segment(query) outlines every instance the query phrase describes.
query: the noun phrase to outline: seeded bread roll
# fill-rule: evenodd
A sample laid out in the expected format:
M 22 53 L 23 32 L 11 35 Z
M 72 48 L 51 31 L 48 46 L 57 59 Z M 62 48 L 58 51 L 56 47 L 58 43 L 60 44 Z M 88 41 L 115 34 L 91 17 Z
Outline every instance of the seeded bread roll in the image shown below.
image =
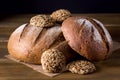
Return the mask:
M 62 9 L 61 9 L 54 11 L 50 16 L 57 22 L 62 22 L 66 19 L 71 16 L 71 14 L 68 10 Z
M 65 38 L 68 43 L 71 47 L 71 48 L 77 52 L 81 55 L 85 57 L 89 60 L 94 61 L 98 61 L 103 60 L 107 58 L 111 55 L 112 49 L 112 39 L 109 33 L 102 23 L 99 21 L 95 19 L 86 17 L 71 17 L 67 19 L 62 23 L 62 31 Z
M 15 30 L 11 35 L 8 42 L 8 50 L 11 56 L 14 57 L 14 58 L 22 61 L 25 62 L 37 64 L 41 64 L 41 54 L 46 50 L 57 45 L 62 41 L 64 41 L 64 37 L 63 37 L 61 29 L 59 25 L 58 25 L 51 27 L 47 27 L 47 28 L 45 27 L 43 28 L 31 25 L 32 24 L 24 24 L 22 25 Z
M 83 58 L 74 51 L 70 48 L 66 41 L 64 41 L 62 42 L 55 47 L 47 50 L 48 51 L 43 52 L 42 56 L 41 57 L 41 63 L 44 71 L 47 72 L 56 73 L 57 72 L 61 72 L 65 70 L 66 64 L 73 60 L 77 59 L 78 57 L 81 58 Z
M 43 53 L 41 57 L 41 61 L 42 67 L 45 72 L 55 73 L 62 72 L 65 68 L 66 64 L 66 60 L 64 54 L 58 50 L 56 49 L 49 49 L 44 52 Z
M 55 25 L 55 20 L 54 20 L 48 15 L 37 15 L 35 16 L 30 19 L 30 24 L 38 27 L 50 27 Z
M 76 60 L 78 61 L 74 61 L 70 63 L 67 65 L 67 69 L 73 73 L 82 74 L 87 74 L 92 73 L 96 71 L 96 68 L 94 64 L 88 61 L 84 60 Z

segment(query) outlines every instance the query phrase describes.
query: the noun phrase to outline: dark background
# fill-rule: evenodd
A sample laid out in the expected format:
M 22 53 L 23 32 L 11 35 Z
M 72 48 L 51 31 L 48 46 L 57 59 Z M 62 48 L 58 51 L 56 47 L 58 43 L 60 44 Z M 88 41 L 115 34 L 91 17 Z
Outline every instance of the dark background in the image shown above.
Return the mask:
M 66 9 L 70 10 L 73 13 L 120 13 L 120 4 L 119 0 L 0 0 L 0 14 L 16 14 L 31 13 L 50 13 L 55 10 L 63 8 Z

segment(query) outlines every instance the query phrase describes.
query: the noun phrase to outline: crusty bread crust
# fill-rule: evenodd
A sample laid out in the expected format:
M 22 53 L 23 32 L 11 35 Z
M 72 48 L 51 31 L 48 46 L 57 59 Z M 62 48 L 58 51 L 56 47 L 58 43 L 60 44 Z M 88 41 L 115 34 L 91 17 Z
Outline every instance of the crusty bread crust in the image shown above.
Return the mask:
M 29 24 L 24 24 L 22 25 L 13 32 L 10 37 L 8 43 L 8 50 L 11 56 L 13 56 L 15 58 L 25 62 L 37 64 L 41 64 L 41 54 L 46 50 L 52 47 L 54 43 L 55 45 L 56 43 L 56 45 L 63 40 L 64 40 L 64 38 L 60 40 L 57 39 L 60 37 L 61 37 L 62 31 L 61 32 L 61 27 L 59 26 L 55 26 L 47 28 L 43 28 L 34 26 Z

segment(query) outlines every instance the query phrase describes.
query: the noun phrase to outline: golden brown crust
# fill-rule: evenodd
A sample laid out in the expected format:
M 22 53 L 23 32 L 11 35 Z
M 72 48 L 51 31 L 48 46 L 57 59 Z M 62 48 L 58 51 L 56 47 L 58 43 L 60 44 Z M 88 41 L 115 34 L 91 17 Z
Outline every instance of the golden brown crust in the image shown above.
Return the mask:
M 73 49 L 79 53 L 81 55 L 85 57 L 90 60 L 94 61 L 98 61 L 106 59 L 110 54 L 112 49 L 112 40 L 110 35 L 106 28 L 104 27 L 102 23 L 97 20 L 97 21 L 94 19 L 86 17 L 71 17 L 67 19 L 62 23 L 62 31 L 64 36 L 68 42 L 68 43 L 71 47 Z
M 64 41 L 60 43 L 54 48 L 56 49 L 63 53 L 66 59 L 66 63 L 68 63 L 79 58 L 79 59 L 83 59 L 83 57 L 78 54 L 69 46 L 67 41 Z
M 61 32 L 62 34 L 60 26 L 56 26 L 48 28 L 34 27 L 36 26 L 32 27 L 34 26 L 29 24 L 25 24 L 21 26 L 14 31 L 11 35 L 8 42 L 8 50 L 11 56 L 13 56 L 13 57 L 22 61 L 30 63 L 39 64 L 41 63 L 41 55 L 43 52 L 51 47 L 52 47 L 52 45 L 56 42 L 57 42 L 58 39 L 56 39 L 60 36 Z M 58 42 L 60 42 L 59 40 Z

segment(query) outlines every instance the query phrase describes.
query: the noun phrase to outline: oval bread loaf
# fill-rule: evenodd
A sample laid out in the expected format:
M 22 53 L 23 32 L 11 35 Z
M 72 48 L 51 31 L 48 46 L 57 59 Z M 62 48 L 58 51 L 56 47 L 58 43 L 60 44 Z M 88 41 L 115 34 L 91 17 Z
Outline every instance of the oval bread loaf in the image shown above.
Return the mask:
M 60 44 L 58 43 L 64 40 L 64 36 L 63 38 L 62 33 L 60 26 L 55 26 L 47 28 L 43 28 L 34 26 L 29 24 L 24 24 L 22 25 L 13 32 L 10 37 L 8 43 L 8 50 L 11 56 L 15 58 L 25 62 L 37 64 L 41 64 L 41 54 L 46 50 L 58 44 Z

